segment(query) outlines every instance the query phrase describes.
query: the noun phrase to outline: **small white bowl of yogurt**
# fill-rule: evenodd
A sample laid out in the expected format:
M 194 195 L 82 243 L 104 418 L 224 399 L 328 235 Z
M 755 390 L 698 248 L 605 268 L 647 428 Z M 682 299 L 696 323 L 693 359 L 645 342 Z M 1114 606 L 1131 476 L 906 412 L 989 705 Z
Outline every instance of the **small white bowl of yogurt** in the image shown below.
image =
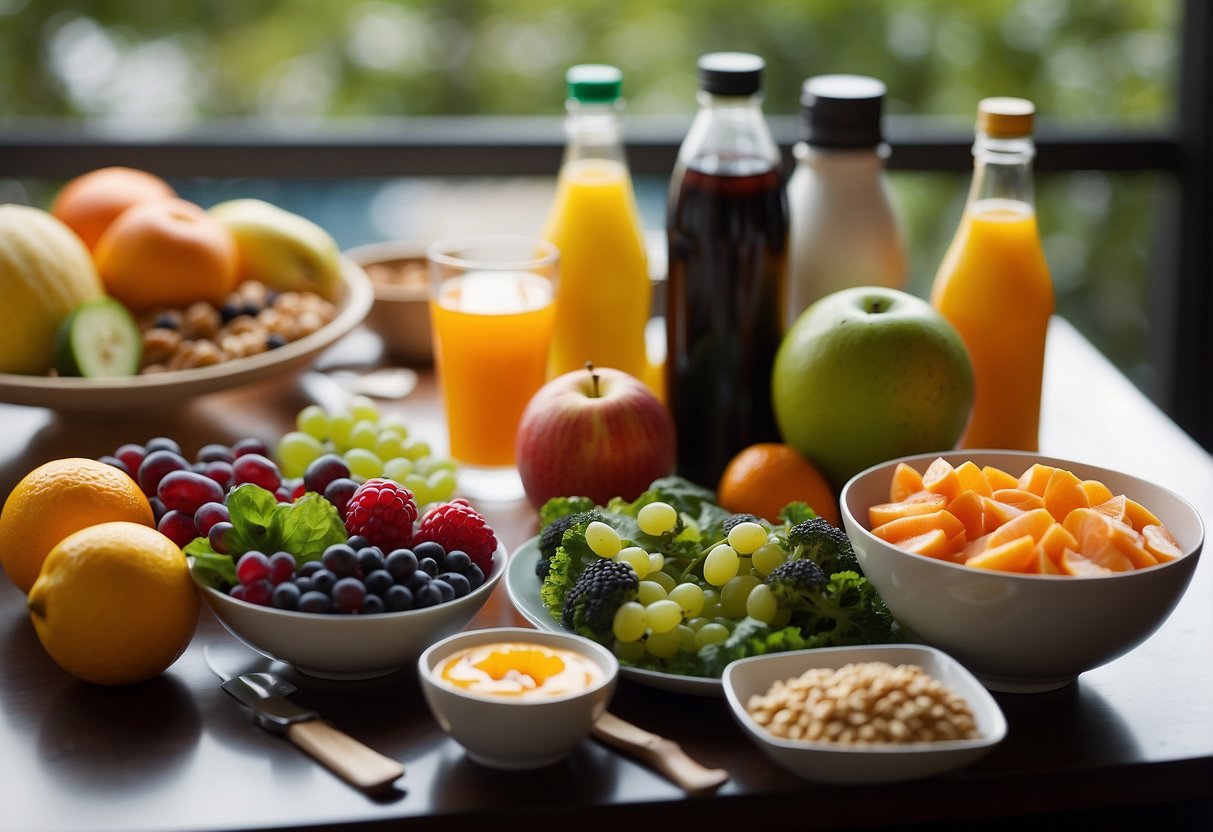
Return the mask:
M 596 720 L 605 712 L 615 687 L 619 666 L 613 654 L 603 646 L 576 635 L 520 628 L 495 628 L 458 633 L 432 645 L 417 660 L 422 691 L 428 706 L 441 727 L 464 747 L 470 759 L 485 766 L 502 769 L 533 769 L 557 763 L 588 737 Z

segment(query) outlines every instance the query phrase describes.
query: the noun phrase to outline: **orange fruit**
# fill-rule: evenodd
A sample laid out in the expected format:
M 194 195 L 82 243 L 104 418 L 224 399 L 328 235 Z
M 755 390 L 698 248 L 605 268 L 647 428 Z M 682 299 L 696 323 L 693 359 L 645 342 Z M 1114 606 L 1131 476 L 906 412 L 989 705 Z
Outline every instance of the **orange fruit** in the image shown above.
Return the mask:
M 219 307 L 236 284 L 238 275 L 238 251 L 234 235 L 222 222 L 197 205 L 182 199 L 162 198 L 142 202 L 126 210 L 108 227 L 97 244 L 94 255 L 98 271 L 108 293 L 133 310 L 144 311 L 157 307 L 183 307 L 202 300 Z
M 745 448 L 730 460 L 721 476 L 717 490 L 718 504 L 733 513 L 750 513 L 772 522 L 778 522 L 778 512 L 790 502 L 801 501 L 807 504 L 821 517 L 837 527 L 840 523 L 840 514 L 836 496 L 825 478 L 811 462 L 790 446 L 778 443 L 759 443 Z
M 154 527 L 154 516 L 148 500 L 131 477 L 114 467 L 91 459 L 67 458 L 49 462 L 28 473 L 10 492 L 0 513 L 0 564 L 11 580 L 24 592 L 30 591 L 48 554 L 62 539 L 83 528 L 108 521 L 123 520 Z
M 33 626 L 44 648 L 64 670 L 90 683 L 111 685 L 130 684 L 153 678 L 174 662 L 187 647 L 197 626 L 199 603 L 184 553 L 162 533 L 137 523 L 118 521 L 89 526 L 65 537 L 49 553 L 27 600 Z
M 94 250 L 103 233 L 120 214 L 133 205 L 151 199 L 176 196 L 175 191 L 166 181 L 151 173 L 126 167 L 105 167 L 83 174 L 67 182 L 57 195 L 51 207 L 51 213 L 76 232 L 90 250 Z

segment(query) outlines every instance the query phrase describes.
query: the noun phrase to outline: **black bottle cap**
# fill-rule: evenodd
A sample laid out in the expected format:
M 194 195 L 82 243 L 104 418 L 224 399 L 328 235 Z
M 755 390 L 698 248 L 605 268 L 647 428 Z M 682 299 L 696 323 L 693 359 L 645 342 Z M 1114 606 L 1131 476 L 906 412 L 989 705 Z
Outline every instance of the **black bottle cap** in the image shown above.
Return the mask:
M 801 107 L 802 136 L 809 145 L 831 148 L 868 148 L 882 143 L 881 120 L 883 100 L 886 91 L 886 85 L 877 79 L 864 76 L 838 74 L 810 77 L 802 86 Z
M 719 52 L 703 55 L 698 62 L 700 88 L 709 94 L 727 96 L 748 96 L 757 93 L 761 86 L 762 74 L 765 64 L 764 60 L 758 55 L 736 52 Z

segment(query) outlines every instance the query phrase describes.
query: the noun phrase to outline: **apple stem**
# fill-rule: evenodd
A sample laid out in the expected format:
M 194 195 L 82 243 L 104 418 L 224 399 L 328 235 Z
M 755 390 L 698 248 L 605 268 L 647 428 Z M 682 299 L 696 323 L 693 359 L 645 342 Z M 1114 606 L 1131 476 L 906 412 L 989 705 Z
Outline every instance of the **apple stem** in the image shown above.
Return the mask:
M 599 376 L 594 372 L 594 368 L 591 361 L 586 361 L 585 366 L 586 370 L 590 373 L 593 384 L 593 393 L 592 397 L 596 398 L 600 397 L 599 386 Z

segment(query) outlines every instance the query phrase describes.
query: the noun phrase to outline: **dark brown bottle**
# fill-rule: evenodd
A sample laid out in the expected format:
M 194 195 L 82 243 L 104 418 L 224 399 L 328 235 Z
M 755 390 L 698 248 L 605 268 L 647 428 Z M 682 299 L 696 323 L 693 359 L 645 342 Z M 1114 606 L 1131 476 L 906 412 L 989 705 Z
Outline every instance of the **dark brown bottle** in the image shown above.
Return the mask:
M 716 53 L 700 58 L 700 110 L 683 144 L 670 186 L 667 220 L 668 264 L 666 396 L 678 430 L 678 474 L 714 490 L 726 463 L 742 448 L 760 441 L 779 441 L 770 395 L 771 369 L 784 331 L 788 217 L 780 155 L 763 118 L 759 93 L 763 63 L 757 56 L 735 53 Z

